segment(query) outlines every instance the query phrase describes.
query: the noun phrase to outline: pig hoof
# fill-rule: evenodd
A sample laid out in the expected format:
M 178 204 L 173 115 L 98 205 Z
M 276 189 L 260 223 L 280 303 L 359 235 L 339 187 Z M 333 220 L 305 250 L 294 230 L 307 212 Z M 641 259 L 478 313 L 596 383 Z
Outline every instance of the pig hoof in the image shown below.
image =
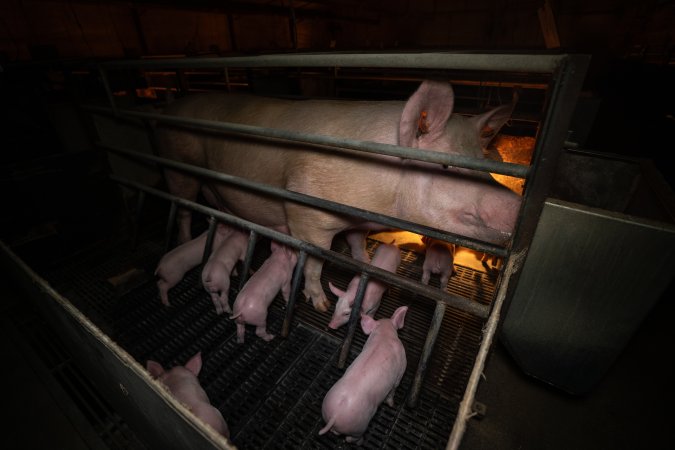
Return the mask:
M 314 306 L 314 308 L 318 311 L 323 312 L 327 312 L 330 306 L 330 302 L 327 299 L 323 298 L 319 299 L 315 302 L 313 302 Z

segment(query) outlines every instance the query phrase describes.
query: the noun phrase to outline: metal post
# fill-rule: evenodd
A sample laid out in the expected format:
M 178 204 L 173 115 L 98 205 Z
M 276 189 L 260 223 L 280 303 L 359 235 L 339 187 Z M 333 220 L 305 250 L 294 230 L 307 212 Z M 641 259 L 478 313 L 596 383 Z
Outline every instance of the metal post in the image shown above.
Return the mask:
M 304 250 L 300 250 L 292 279 L 291 292 L 288 303 L 286 306 L 286 316 L 283 323 L 281 334 L 282 337 L 287 337 L 290 331 L 295 303 L 300 290 L 300 284 L 303 276 L 304 268 L 307 258 L 307 254 Z
M 413 382 L 410 395 L 408 399 L 407 405 L 412 408 L 416 407 L 419 398 L 419 394 L 422 386 L 422 382 L 426 373 L 428 362 L 436 342 L 444 316 L 446 305 L 442 302 L 436 302 L 436 306 L 434 312 L 431 325 L 429 329 L 423 350 L 418 365 Z
M 239 292 L 242 289 L 247 279 L 248 274 L 250 270 L 253 255 L 258 238 L 258 233 L 251 229 L 249 236 L 248 244 L 245 259 L 243 264 L 242 273 L 239 274 Z
M 206 242 L 204 248 L 202 260 L 202 264 L 205 264 L 212 252 L 214 236 L 216 229 L 218 223 L 215 218 L 211 216 L 208 219 L 209 224 Z
M 362 273 L 359 283 L 356 295 L 349 320 L 347 333 L 343 342 L 339 358 L 337 367 L 343 369 L 346 363 L 348 357 L 349 351 L 357 325 L 359 322 L 358 318 L 360 317 L 361 307 L 369 277 L 367 273 Z
M 172 240 L 173 228 L 175 223 L 177 210 L 177 206 L 176 202 L 172 201 L 171 204 L 166 230 L 164 252 L 165 253 L 169 251 Z
M 289 0 L 289 32 L 291 40 L 291 45 L 292 49 L 297 50 L 298 46 L 297 27 L 296 17 L 295 12 L 293 5 L 293 1 Z

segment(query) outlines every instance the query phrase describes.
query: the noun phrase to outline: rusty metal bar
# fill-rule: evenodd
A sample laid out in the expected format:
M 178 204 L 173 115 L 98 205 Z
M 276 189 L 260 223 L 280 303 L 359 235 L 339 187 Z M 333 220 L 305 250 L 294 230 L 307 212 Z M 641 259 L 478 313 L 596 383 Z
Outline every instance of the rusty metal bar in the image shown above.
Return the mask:
M 247 279 L 254 253 L 256 244 L 258 240 L 258 234 L 255 230 L 250 230 L 247 248 L 246 254 L 243 265 L 242 271 L 239 275 L 239 291 L 241 291 Z
M 286 315 L 282 327 L 281 336 L 286 337 L 288 336 L 292 322 L 294 309 L 297 298 L 300 292 L 300 287 L 306 261 L 308 256 L 306 251 L 300 250 L 292 278 L 291 291 L 288 303 L 286 306 Z
M 431 325 L 428 332 L 423 350 L 419 360 L 418 367 L 416 371 L 407 405 L 412 408 L 416 407 L 418 402 L 423 380 L 426 373 L 428 362 L 430 358 L 442 324 L 446 307 L 443 302 L 437 302 L 432 319 Z
M 367 273 L 362 273 L 360 279 L 356 295 L 349 319 L 347 332 L 342 345 L 337 367 L 343 369 L 345 366 L 349 353 L 354 334 L 355 333 L 361 312 L 361 307 L 366 288 L 368 283 L 369 277 Z

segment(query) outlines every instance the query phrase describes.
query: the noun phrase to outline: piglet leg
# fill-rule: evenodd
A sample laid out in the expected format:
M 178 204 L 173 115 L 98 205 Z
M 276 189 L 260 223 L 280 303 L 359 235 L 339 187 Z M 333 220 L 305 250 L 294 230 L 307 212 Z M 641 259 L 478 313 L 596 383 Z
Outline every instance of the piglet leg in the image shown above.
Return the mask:
M 256 327 L 256 335 L 262 338 L 263 340 L 268 341 L 272 340 L 275 336 L 273 334 L 269 334 L 266 329 L 266 324 L 264 324 L 264 325 Z

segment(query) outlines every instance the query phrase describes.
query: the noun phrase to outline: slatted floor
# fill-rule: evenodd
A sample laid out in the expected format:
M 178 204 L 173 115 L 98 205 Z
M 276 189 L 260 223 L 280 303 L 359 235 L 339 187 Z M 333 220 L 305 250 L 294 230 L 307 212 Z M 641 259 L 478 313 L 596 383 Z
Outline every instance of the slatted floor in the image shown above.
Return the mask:
M 321 405 L 324 395 L 343 373 L 335 365 L 346 326 L 336 331 L 326 328 L 331 313 L 318 313 L 306 302 L 299 300 L 290 336 L 266 342 L 254 335 L 253 327 L 247 327 L 246 343 L 236 344 L 236 325 L 224 315 L 217 316 L 208 295 L 199 284 L 200 266 L 189 272 L 181 283 L 170 291 L 171 307 L 161 306 L 152 274 L 162 252 L 162 239 L 147 239 L 134 250 L 120 245 L 98 248 L 62 263 L 43 274 L 57 290 L 65 295 L 116 342 L 143 365 L 149 359 L 157 360 L 167 367 L 182 363 L 201 350 L 204 364 L 199 378 L 212 403 L 221 410 L 230 427 L 232 440 L 239 449 L 278 448 L 349 448 L 342 438 L 329 433 L 318 437 L 318 430 L 323 427 Z M 409 305 L 405 327 L 398 333 L 406 349 L 408 368 L 395 397 L 395 408 L 382 404 L 371 423 L 364 437 L 363 448 L 439 448 L 445 446 L 480 342 L 482 321 L 468 314 L 448 308 L 417 408 L 404 407 L 432 315 L 434 303 L 393 286 L 384 297 L 376 318 L 389 316 L 400 305 Z M 493 281 L 485 273 L 458 265 L 448 287 L 449 291 L 488 304 L 494 292 Z M 404 249 L 398 273 L 418 280 L 421 276 L 422 256 Z M 328 279 L 344 288 L 354 274 L 327 262 L 321 279 L 327 289 Z M 268 331 L 279 335 L 285 306 L 279 295 L 269 310 Z M 357 329 L 348 363 L 354 359 L 365 341 L 363 333 Z M 132 270 L 136 274 L 127 285 L 114 286 L 109 279 Z M 263 239 L 252 267 L 259 267 L 266 255 Z M 377 242 L 369 239 L 368 250 L 372 254 Z M 337 243 L 334 249 L 346 253 L 348 248 Z M 231 285 L 237 287 L 238 279 L 234 276 Z M 432 277 L 432 285 L 438 286 L 437 278 Z M 231 302 L 236 296 L 236 289 L 232 289 Z

